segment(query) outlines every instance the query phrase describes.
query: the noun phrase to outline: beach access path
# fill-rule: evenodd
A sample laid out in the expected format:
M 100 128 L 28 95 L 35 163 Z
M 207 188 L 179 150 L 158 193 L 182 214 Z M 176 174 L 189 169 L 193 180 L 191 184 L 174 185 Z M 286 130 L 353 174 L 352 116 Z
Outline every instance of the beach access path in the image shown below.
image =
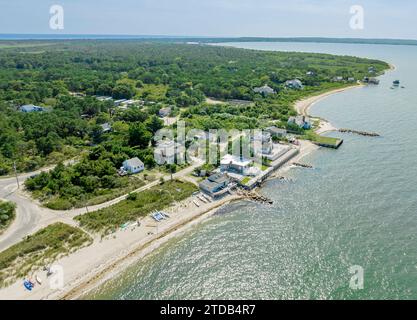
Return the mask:
M 62 211 L 49 209 L 43 206 L 36 200 L 31 197 L 30 194 L 24 191 L 24 181 L 30 177 L 43 171 L 49 171 L 54 167 L 50 167 L 34 172 L 22 174 L 18 176 L 20 188 L 17 187 L 16 177 L 12 177 L 0 179 L 0 199 L 14 202 L 17 206 L 16 213 L 16 217 L 12 224 L 0 236 L 0 252 L 19 242 L 25 237 L 53 223 L 62 222 L 74 226 L 79 225 L 72 219 L 78 215 L 88 212 L 86 207 Z M 126 194 L 101 204 L 87 207 L 89 212 L 95 211 L 106 208 L 126 199 L 129 194 Z M 195 168 L 201 165 L 201 163 L 196 163 L 174 174 L 172 178 L 179 179 L 188 176 Z M 141 192 L 151 188 L 159 184 L 160 180 L 155 180 L 133 191 L 134 192 Z M 165 175 L 164 180 L 170 179 L 170 175 Z

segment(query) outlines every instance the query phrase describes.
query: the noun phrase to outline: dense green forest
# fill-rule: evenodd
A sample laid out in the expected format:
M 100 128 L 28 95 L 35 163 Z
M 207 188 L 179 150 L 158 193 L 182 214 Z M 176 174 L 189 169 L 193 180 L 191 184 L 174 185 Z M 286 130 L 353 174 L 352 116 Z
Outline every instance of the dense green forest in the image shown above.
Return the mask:
M 14 162 L 19 172 L 29 171 L 77 156 L 80 162 L 71 166 L 61 165 L 49 173 L 44 173 L 27 181 L 27 188 L 45 199 L 59 198 L 65 203 L 53 203 L 52 208 L 68 207 L 81 200 L 81 195 L 94 196 L 105 195 L 111 190 L 118 189 L 130 183 L 117 175 L 116 171 L 127 158 L 139 157 L 148 168 L 154 168 L 152 135 L 164 125 L 157 115 L 161 108 L 171 106 L 173 115 L 186 120 L 187 129 L 246 128 L 264 127 L 272 123 L 284 127 L 289 116 L 295 114 L 292 105 L 297 99 L 326 90 L 348 85 L 347 81 L 333 82 L 334 77 L 361 79 L 370 75 L 369 68 L 374 67 L 373 75 L 379 74 L 389 67 L 385 62 L 353 57 L 341 57 L 323 54 L 270 52 L 201 45 L 149 42 L 126 40 L 90 40 L 86 41 L 38 41 L 31 46 L 30 42 L 4 43 L 0 47 L 0 175 L 12 174 Z M 126 109 L 117 108 L 112 101 L 101 101 L 94 96 L 110 96 L 114 99 L 138 99 L 142 104 Z M 22 113 L 18 108 L 26 103 L 45 107 L 45 112 Z M 285 89 L 284 81 L 299 78 L 305 86 L 303 90 Z M 267 84 L 278 93 L 267 97 L 253 92 L 253 89 Z M 206 104 L 206 97 L 224 101 L 222 105 Z M 103 132 L 100 124 L 111 123 L 112 132 Z M 245 100 L 242 104 L 230 103 L 231 99 Z

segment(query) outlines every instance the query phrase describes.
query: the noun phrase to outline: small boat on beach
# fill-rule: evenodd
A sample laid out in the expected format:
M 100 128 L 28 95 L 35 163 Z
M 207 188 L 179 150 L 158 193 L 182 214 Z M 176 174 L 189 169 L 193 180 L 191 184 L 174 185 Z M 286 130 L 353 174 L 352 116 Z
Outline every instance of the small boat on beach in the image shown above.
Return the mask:
M 32 284 L 29 280 L 25 280 L 23 284 L 24 284 L 24 286 L 28 291 L 32 291 L 33 287 L 34 287 L 33 282 Z
M 206 194 L 202 194 L 202 195 L 207 201 L 212 202 L 212 199 L 208 196 Z
M 171 216 L 166 213 L 162 211 L 158 212 L 164 216 L 164 218 L 171 218 L 169 217 Z
M 42 285 L 42 281 L 40 277 L 38 276 L 35 277 L 38 284 L 41 285 Z
M 205 198 L 200 195 L 198 195 L 197 198 L 204 203 L 208 203 L 208 202 Z
M 193 200 L 193 203 L 198 207 L 200 207 L 200 204 L 195 200 Z
M 152 218 L 158 222 L 159 222 L 164 219 L 164 216 L 159 212 L 155 212 L 152 214 Z

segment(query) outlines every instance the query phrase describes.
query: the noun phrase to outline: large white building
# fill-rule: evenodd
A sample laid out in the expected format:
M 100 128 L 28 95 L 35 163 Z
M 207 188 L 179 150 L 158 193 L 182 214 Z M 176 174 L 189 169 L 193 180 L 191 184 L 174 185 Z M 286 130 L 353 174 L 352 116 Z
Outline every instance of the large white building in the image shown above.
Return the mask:
M 221 171 L 226 172 L 230 172 L 245 175 L 249 172 L 253 164 L 253 160 L 242 158 L 244 157 L 238 157 L 233 155 L 227 154 L 221 159 L 220 163 L 220 167 Z

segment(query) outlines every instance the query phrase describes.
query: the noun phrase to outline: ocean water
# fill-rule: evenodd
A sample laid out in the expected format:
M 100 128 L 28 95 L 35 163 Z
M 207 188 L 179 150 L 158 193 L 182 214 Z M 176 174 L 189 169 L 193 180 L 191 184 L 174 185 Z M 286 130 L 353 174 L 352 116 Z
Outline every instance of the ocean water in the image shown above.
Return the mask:
M 252 49 L 321 52 L 382 59 L 395 65 L 398 69 L 383 76 L 379 86 L 356 89 L 337 94 L 319 102 L 310 109 L 312 114 L 326 118 L 339 127 L 378 132 L 382 137 L 374 138 L 343 134 L 330 134 L 343 137 L 345 144 L 338 151 L 322 149 L 306 157 L 303 162 L 314 165 L 314 169 L 293 169 L 287 174 L 291 182 L 275 180 L 268 181 L 261 192 L 275 200 L 271 207 L 245 202 L 234 203 L 225 207 L 213 217 L 165 245 L 154 253 L 135 264 L 120 276 L 103 285 L 87 297 L 97 299 L 348 299 L 417 299 L 417 150 L 416 146 L 417 108 L 417 47 L 399 46 L 297 43 L 234 43 L 233 46 Z M 353 266 L 361 266 L 364 271 L 364 288 L 356 291 L 349 286 L 352 275 L 348 270 Z M 392 80 L 400 79 L 404 88 L 390 89 Z

